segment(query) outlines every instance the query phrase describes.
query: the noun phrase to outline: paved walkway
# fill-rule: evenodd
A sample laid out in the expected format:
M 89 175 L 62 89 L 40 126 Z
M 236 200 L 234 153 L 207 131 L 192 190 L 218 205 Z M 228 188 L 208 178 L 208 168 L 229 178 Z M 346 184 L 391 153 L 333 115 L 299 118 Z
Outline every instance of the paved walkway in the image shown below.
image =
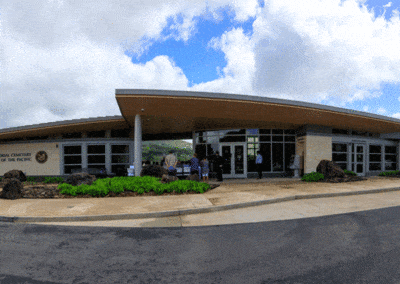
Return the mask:
M 217 188 L 203 194 L 196 194 L 173 196 L 164 196 L 64 199 L 28 199 L 8 200 L 0 199 L 0 221 L 11 222 L 23 222 L 49 224 L 110 226 L 189 226 L 212 225 L 287 219 L 335 214 L 400 205 L 400 179 L 392 178 L 371 177 L 366 181 L 336 184 L 328 183 L 304 183 L 298 179 L 226 180 Z M 297 208 L 296 213 L 292 208 Z

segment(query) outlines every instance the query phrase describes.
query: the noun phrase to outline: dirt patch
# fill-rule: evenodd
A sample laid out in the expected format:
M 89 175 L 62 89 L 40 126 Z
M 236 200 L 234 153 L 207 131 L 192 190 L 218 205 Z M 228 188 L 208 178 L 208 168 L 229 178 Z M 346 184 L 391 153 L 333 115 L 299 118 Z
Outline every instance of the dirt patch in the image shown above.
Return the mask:
M 218 205 L 218 200 L 219 202 L 220 198 L 208 198 L 209 201 L 214 205 Z
M 347 176 L 343 177 L 336 177 L 328 179 L 321 180 L 320 182 L 335 183 L 352 182 L 359 181 L 363 181 L 368 180 L 367 178 L 355 176 Z

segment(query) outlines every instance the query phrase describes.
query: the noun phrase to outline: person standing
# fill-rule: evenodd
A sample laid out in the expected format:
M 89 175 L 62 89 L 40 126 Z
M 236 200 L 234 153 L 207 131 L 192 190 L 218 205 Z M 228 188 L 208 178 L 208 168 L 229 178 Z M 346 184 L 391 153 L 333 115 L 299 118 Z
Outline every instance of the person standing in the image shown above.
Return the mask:
M 165 158 L 165 164 L 168 171 L 168 175 L 175 176 L 176 176 L 176 166 L 178 161 L 175 155 L 174 156 L 172 149 L 167 156 Z
M 257 151 L 256 164 L 256 169 L 258 173 L 258 179 L 261 179 L 262 177 L 262 168 L 263 158 L 260 151 Z
M 215 170 L 217 174 L 217 181 L 223 181 L 223 174 L 222 176 L 224 161 L 223 157 L 220 156 L 218 151 L 216 152 L 215 163 L 216 168 Z
M 206 157 L 204 157 L 201 164 L 201 169 L 203 181 L 204 183 L 207 179 L 207 183 L 209 180 L 209 163 Z
M 193 156 L 190 161 L 190 173 L 191 175 L 195 174 L 199 175 L 199 161 L 197 157 L 197 153 L 194 153 Z

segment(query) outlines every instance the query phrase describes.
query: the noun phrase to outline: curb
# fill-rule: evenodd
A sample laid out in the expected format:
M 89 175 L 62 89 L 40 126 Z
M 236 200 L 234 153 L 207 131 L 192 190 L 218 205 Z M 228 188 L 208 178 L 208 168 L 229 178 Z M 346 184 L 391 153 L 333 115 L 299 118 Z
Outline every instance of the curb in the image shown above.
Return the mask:
M 304 195 L 296 195 L 287 197 L 263 200 L 223 205 L 211 207 L 188 209 L 167 211 L 143 213 L 107 215 L 81 216 L 59 217 L 16 217 L 0 216 L 0 222 L 26 223 L 37 222 L 68 222 L 91 221 L 106 221 L 117 220 L 136 219 L 155 218 L 179 216 L 194 214 L 207 213 L 223 211 L 257 206 L 278 203 L 303 199 L 311 199 L 358 195 L 381 193 L 387 192 L 400 191 L 400 187 L 393 188 L 378 189 L 370 190 L 366 190 L 351 192 L 327 193 Z

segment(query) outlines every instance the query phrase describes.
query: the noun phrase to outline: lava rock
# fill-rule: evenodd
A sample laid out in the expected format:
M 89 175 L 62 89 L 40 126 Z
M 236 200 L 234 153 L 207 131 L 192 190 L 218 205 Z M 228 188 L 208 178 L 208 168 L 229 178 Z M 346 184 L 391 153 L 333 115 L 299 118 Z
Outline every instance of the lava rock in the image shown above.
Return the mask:
M 164 174 L 161 179 L 161 182 L 167 183 L 179 180 L 180 179 L 175 176 L 171 176 L 166 174 Z
M 342 178 L 346 177 L 346 175 L 342 168 L 340 168 L 337 164 L 332 161 L 326 160 L 321 160 L 316 169 L 316 171 L 323 174 L 325 178 L 325 179 Z
M 162 178 L 164 174 L 165 175 L 168 175 L 168 170 L 163 167 L 159 165 L 146 165 L 148 166 L 144 166 L 140 174 L 140 176 L 151 176 L 159 178 Z
M 27 180 L 26 176 L 22 171 L 14 169 L 14 170 L 9 171 L 4 174 L 4 179 L 10 179 L 14 178 L 20 180 L 18 181 L 25 182 Z
M 0 197 L 6 199 L 18 199 L 23 197 L 22 191 L 23 187 L 23 185 L 21 181 L 15 178 L 11 178 L 4 186 L 2 192 L 0 192 Z
M 96 180 L 96 177 L 87 173 L 81 172 L 83 173 L 76 173 L 69 175 L 66 179 L 65 177 L 64 182 L 70 184 L 74 186 L 85 184 L 90 185 Z
M 187 180 L 195 181 L 199 181 L 199 175 L 197 174 L 193 174 L 189 175 L 186 179 Z

